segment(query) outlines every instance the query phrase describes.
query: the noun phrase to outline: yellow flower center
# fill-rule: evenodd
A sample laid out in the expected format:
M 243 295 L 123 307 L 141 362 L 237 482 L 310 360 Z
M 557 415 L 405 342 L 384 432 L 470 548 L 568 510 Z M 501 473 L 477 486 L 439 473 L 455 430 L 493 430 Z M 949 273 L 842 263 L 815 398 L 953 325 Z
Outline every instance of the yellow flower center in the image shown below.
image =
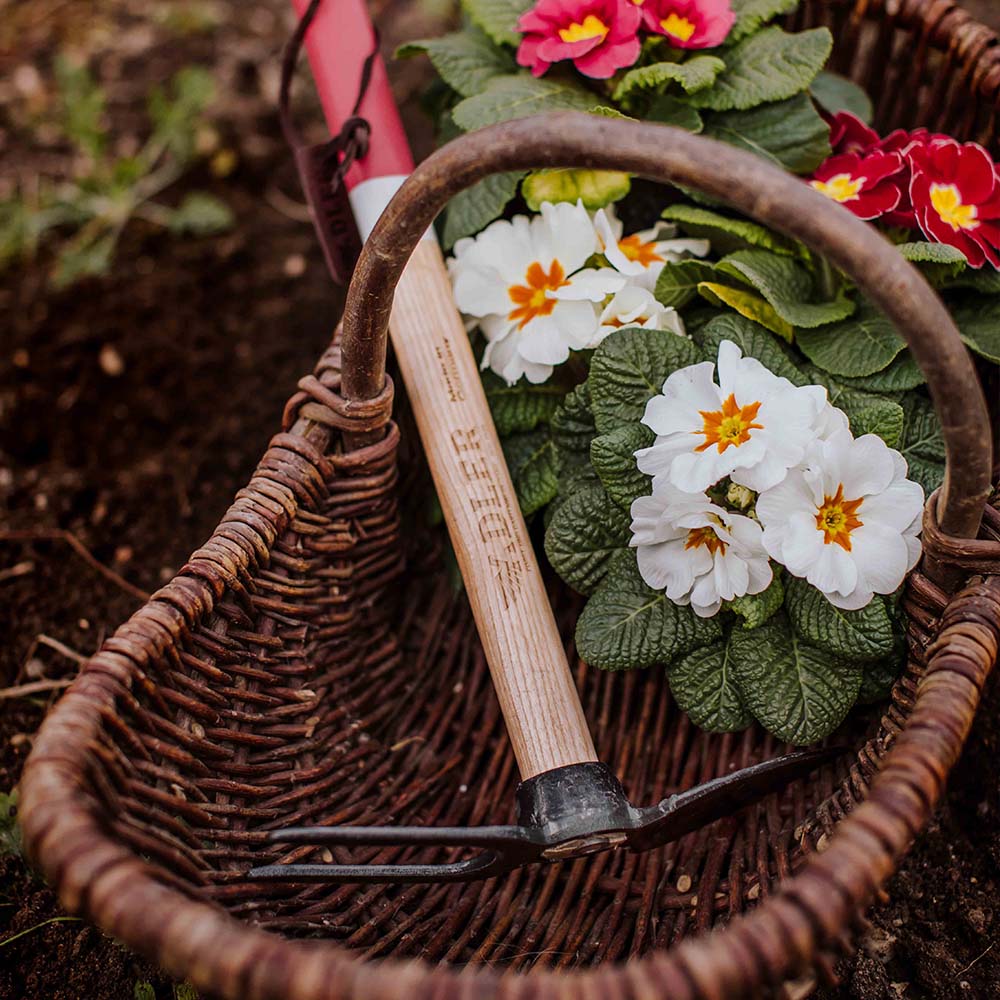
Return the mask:
M 661 20 L 660 25 L 665 33 L 683 42 L 687 42 L 696 31 L 696 25 L 691 21 L 684 17 L 672 12 L 665 19 Z
M 837 543 L 848 552 L 852 550 L 851 532 L 864 524 L 856 515 L 864 499 L 844 500 L 843 484 L 839 484 L 835 496 L 826 495 L 822 506 L 817 509 L 816 520 L 817 527 L 824 535 L 824 544 Z
M 977 229 L 981 223 L 977 220 L 978 212 L 976 206 L 963 204 L 958 188 L 954 185 L 933 184 L 930 189 L 930 198 L 933 208 L 944 222 L 952 227 L 954 231 Z
M 694 450 L 700 453 L 715 445 L 720 455 L 730 446 L 737 447 L 751 439 L 751 429 L 763 429 L 763 424 L 754 422 L 762 402 L 756 401 L 741 408 L 737 403 L 732 392 L 718 411 L 699 411 L 704 422 L 702 430 L 693 433 L 704 434 L 706 440 Z
M 811 185 L 818 191 L 836 202 L 841 203 L 857 200 L 866 178 L 853 178 L 850 174 L 844 173 L 832 177 L 828 182 L 812 180 Z
M 711 555 L 719 553 L 725 554 L 728 545 L 720 539 L 711 526 L 704 526 L 689 531 L 685 544 L 686 550 L 705 546 Z
M 598 38 L 602 39 L 609 33 L 609 27 L 594 14 L 588 14 L 582 22 L 573 22 L 567 27 L 559 29 L 558 34 L 563 42 L 572 43 Z
M 558 301 L 547 294 L 569 284 L 565 277 L 564 269 L 558 260 L 554 260 L 547 273 L 538 261 L 532 262 L 526 270 L 525 284 L 508 286 L 508 294 L 515 307 L 508 315 L 509 319 L 518 321 L 519 330 L 536 317 L 551 315 Z
M 640 241 L 638 234 L 633 234 L 618 241 L 618 247 L 628 260 L 640 263 L 645 269 L 657 262 L 664 262 L 664 258 L 657 252 L 657 245 L 655 241 L 645 242 Z

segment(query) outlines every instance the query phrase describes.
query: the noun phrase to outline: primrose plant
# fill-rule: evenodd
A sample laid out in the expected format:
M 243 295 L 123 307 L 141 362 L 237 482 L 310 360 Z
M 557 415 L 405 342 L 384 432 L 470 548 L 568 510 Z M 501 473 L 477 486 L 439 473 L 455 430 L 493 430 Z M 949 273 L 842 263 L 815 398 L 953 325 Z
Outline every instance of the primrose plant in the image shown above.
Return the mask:
M 165 88 L 155 88 L 148 98 L 149 137 L 135 155 L 115 155 L 105 121 L 106 95 L 87 70 L 60 56 L 55 66 L 60 114 L 56 123 L 74 151 L 77 165 L 72 178 L 43 178 L 29 190 L 23 186 L 0 205 L 0 267 L 32 257 L 46 236 L 55 245 L 55 265 L 50 279 L 55 288 L 64 287 L 87 275 L 102 275 L 110 269 L 118 241 L 129 220 L 140 218 L 178 234 L 208 235 L 230 228 L 233 214 L 224 203 L 206 192 L 189 192 L 174 206 L 158 199 L 190 169 L 199 155 L 199 136 L 214 88 L 209 72 L 193 66 L 180 70 Z

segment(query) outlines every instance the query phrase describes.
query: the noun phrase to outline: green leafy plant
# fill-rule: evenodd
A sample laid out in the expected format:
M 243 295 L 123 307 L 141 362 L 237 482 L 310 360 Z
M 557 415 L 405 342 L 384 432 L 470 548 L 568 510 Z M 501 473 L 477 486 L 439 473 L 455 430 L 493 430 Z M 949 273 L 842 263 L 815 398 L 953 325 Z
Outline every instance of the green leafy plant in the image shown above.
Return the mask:
M 721 341 L 728 340 L 798 386 L 814 383 L 819 373 L 762 326 L 741 315 L 720 311 L 688 341 L 668 332 L 626 328 L 611 335 L 595 350 L 586 383 L 568 397 L 552 421 L 556 467 L 581 466 L 579 432 L 568 434 L 566 428 L 583 428 L 589 438 L 590 476 L 560 483 L 560 494 L 546 529 L 545 548 L 549 561 L 567 584 L 590 597 L 576 625 L 577 646 L 585 661 L 602 669 L 621 670 L 661 665 L 667 669 L 674 697 L 697 725 L 712 731 L 738 731 L 755 719 L 784 741 L 808 744 L 835 730 L 862 693 L 867 700 L 885 693 L 900 664 L 899 620 L 891 600 L 879 597 L 860 611 L 842 611 L 807 582 L 779 571 L 763 594 L 734 599 L 716 617 L 702 618 L 648 586 L 640 574 L 630 542 L 629 509 L 633 500 L 650 492 L 650 478 L 637 471 L 633 452 L 650 444 L 652 435 L 639 421 L 648 403 L 672 372 L 702 360 L 715 360 Z M 830 380 L 839 392 L 833 402 L 846 406 L 854 433 L 878 432 L 891 444 L 927 456 L 925 474 L 932 486 L 942 475 L 939 429 L 928 399 L 912 389 L 899 404 L 886 397 L 841 386 Z M 882 407 L 901 413 L 900 426 L 884 418 Z
M 55 264 L 50 278 L 55 288 L 63 288 L 86 276 L 108 273 L 122 232 L 131 219 L 140 218 L 178 234 L 205 235 L 224 231 L 233 224 L 232 212 L 224 202 L 205 192 L 189 192 L 174 206 L 158 199 L 183 176 L 197 158 L 198 133 L 214 88 L 209 72 L 193 66 L 180 70 L 166 88 L 154 88 L 147 103 L 151 134 L 136 155 L 118 156 L 113 152 L 105 120 L 105 94 L 86 68 L 59 56 L 55 65 L 60 111 L 58 125 L 77 153 L 78 166 L 72 178 L 58 180 L 44 178 L 33 192 L 20 191 L 0 204 L 0 267 L 33 257 L 43 239 L 49 236 L 55 245 Z

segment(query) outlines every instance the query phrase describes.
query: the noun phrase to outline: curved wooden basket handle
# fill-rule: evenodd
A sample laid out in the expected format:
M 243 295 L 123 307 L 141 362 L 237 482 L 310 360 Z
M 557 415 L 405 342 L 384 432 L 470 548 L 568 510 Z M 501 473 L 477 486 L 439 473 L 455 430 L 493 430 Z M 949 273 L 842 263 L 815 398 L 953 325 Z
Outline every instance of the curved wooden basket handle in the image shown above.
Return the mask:
M 421 236 L 451 198 L 491 173 L 545 167 L 568 167 L 621 170 L 656 181 L 684 185 L 723 200 L 750 217 L 800 241 L 844 271 L 889 318 L 906 341 L 925 376 L 945 436 L 947 467 L 937 518 L 944 533 L 961 537 L 975 537 L 990 487 L 992 439 L 986 403 L 970 357 L 945 306 L 921 276 L 875 229 L 811 188 L 753 154 L 675 128 L 574 112 L 555 112 L 496 125 L 460 137 L 436 151 L 418 166 L 385 210 L 362 251 L 348 293 L 343 323 L 343 392 L 351 400 L 369 399 L 381 391 L 384 379 L 387 328 L 396 283 Z

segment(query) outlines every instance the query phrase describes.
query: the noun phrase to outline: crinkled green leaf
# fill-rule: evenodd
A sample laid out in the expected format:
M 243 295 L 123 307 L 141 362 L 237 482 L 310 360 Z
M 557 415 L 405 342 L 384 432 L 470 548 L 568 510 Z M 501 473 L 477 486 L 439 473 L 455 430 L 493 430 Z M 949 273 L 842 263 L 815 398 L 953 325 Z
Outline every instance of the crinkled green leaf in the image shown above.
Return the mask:
M 810 92 L 815 101 L 831 114 L 847 111 L 867 123 L 871 123 L 873 116 L 873 107 L 870 99 L 862 87 L 845 77 L 828 70 L 824 70 L 819 73 L 810 86 Z
M 651 478 L 638 470 L 635 457 L 636 450 L 651 446 L 655 439 L 654 433 L 641 423 L 622 425 L 609 433 L 598 436 L 591 443 L 591 461 L 608 494 L 615 503 L 627 511 L 635 497 L 649 495 Z
M 628 546 L 630 535 L 630 519 L 628 514 L 615 505 L 600 484 L 585 482 L 559 504 L 547 528 L 545 536 L 545 549 L 548 560 L 564 582 L 581 593 L 588 594 L 594 591 L 607 573 L 609 561 L 615 554 Z
M 606 577 L 586 605 L 577 623 L 576 642 L 580 655 L 588 664 L 607 670 L 628 670 L 659 664 L 666 665 L 678 657 L 721 638 L 721 628 L 718 618 L 701 619 L 688 607 L 681 607 L 668 600 L 664 594 L 650 589 L 641 578 L 633 551 L 629 549 L 616 554 L 610 564 Z
M 709 732 L 733 732 L 746 729 L 754 719 L 743 702 L 742 695 L 732 669 L 728 641 L 721 641 L 696 649 L 682 658 L 674 661 L 667 671 L 671 691 L 676 702 L 698 727 Z
M 187 233 L 200 236 L 216 234 L 230 229 L 234 223 L 234 216 L 228 205 L 220 199 L 204 192 L 192 192 L 185 196 L 176 210 L 170 215 L 170 230 L 179 233 Z
M 741 217 L 733 218 L 705 208 L 681 203 L 669 206 L 662 213 L 662 218 L 675 223 L 686 234 L 693 237 L 708 239 L 715 253 L 725 254 L 749 247 L 757 247 L 783 255 L 795 255 L 799 252 L 797 244 L 759 224 Z
M 964 270 L 967 265 L 967 260 L 964 254 L 956 248 L 946 244 L 916 241 L 896 244 L 895 248 L 906 260 L 917 263 L 923 262 L 953 265 L 957 274 Z
M 888 698 L 894 685 L 900 674 L 903 660 L 902 655 L 894 655 L 863 664 L 862 684 L 858 696 L 858 703 L 863 704 L 870 704 Z
M 535 384 L 522 380 L 512 386 L 492 372 L 483 372 L 483 385 L 498 434 L 503 437 L 516 433 L 534 430 L 539 424 L 548 422 L 561 404 L 566 394 L 566 388 L 553 381 Z
M 814 287 L 812 278 L 807 270 L 795 260 L 762 249 L 746 249 L 729 255 L 717 264 L 717 270 L 743 278 L 760 292 L 783 320 L 797 328 L 812 328 L 846 319 L 855 311 L 855 302 L 842 293 L 834 300 L 814 302 Z
M 943 462 L 945 458 L 945 447 L 943 434 L 940 423 L 930 399 L 918 392 L 909 392 L 904 397 L 902 403 L 906 420 L 906 426 L 902 444 L 904 452 Z
M 899 393 L 916 387 L 926 382 L 924 377 L 909 351 L 903 350 L 886 369 L 869 376 L 843 379 L 844 384 L 860 390 L 875 393 Z
M 796 635 L 783 615 L 779 615 L 755 630 L 733 629 L 730 640 L 730 657 L 733 671 L 747 707 L 763 726 L 780 739 L 799 745 L 812 743 L 824 738 L 839 726 L 856 700 L 861 685 L 862 669 L 859 664 L 845 660 L 808 644 Z
M 791 12 L 798 6 L 799 0 L 731 0 L 731 4 L 736 20 L 726 40 L 726 44 L 730 45 L 753 33 L 775 18 Z
M 722 60 L 714 56 L 702 54 L 693 56 L 682 62 L 659 62 L 634 68 L 626 72 L 616 87 L 613 96 L 614 101 L 621 101 L 635 91 L 653 89 L 669 83 L 677 83 L 686 93 L 693 93 L 711 86 L 726 66 Z
M 765 299 L 753 292 L 724 285 L 718 282 L 704 282 L 699 285 L 698 291 L 707 301 L 714 305 L 726 305 L 735 310 L 738 314 L 764 326 L 790 343 L 794 337 L 794 330 L 791 325 L 781 318 L 775 309 Z
M 849 417 L 851 431 L 856 438 L 868 434 L 874 434 L 880 437 L 891 447 L 895 447 L 899 442 L 903 429 L 904 419 L 901 407 L 889 400 L 885 400 L 880 403 L 855 408 Z
M 724 605 L 742 618 L 742 628 L 755 629 L 766 623 L 782 606 L 784 599 L 784 588 L 780 574 L 776 573 L 770 585 L 761 593 L 754 595 L 745 595 L 728 602 Z
M 836 607 L 817 589 L 804 580 L 789 575 L 785 588 L 785 606 L 792 625 L 801 636 L 814 646 L 850 660 L 870 660 L 891 655 L 895 639 L 892 621 L 883 598 L 876 596 L 866 607 L 856 611 L 845 611 Z
M 810 173 L 831 154 L 828 126 L 819 114 L 809 97 L 803 93 L 784 101 L 764 105 L 745 111 L 731 111 L 706 115 L 703 134 L 751 152 L 793 173 L 802 175 Z
M 905 259 L 913 263 L 933 287 L 940 288 L 947 285 L 968 268 L 965 256 L 956 248 L 943 244 L 919 241 L 899 244 L 895 247 Z
M 702 132 L 704 128 L 704 122 L 700 114 L 687 103 L 670 94 L 662 94 L 654 97 L 645 115 L 648 120 L 675 127 L 697 134 Z
M 502 439 L 501 443 L 522 512 L 527 517 L 549 503 L 555 496 L 558 490 L 558 483 L 553 444 L 547 428 L 513 435 Z
M 885 369 L 906 346 L 889 319 L 871 305 L 864 301 L 854 316 L 841 322 L 814 329 L 803 329 L 798 332 L 797 343 L 802 352 L 816 365 L 832 374 L 852 377 L 872 375 Z
M 497 47 L 484 33 L 474 27 L 435 38 L 418 40 L 404 44 L 396 52 L 398 58 L 407 58 L 423 52 L 428 55 L 435 69 L 446 84 L 463 97 L 469 97 L 479 93 L 493 77 L 516 73 L 516 65 L 508 50 Z
M 665 264 L 658 278 L 655 290 L 655 297 L 662 305 L 679 308 L 685 305 L 698 294 L 698 286 L 703 282 L 716 280 L 714 264 L 694 259 Z
M 787 378 L 795 384 L 806 384 L 802 373 L 791 360 L 787 351 L 770 331 L 744 317 L 725 314 L 714 318 L 698 331 L 694 338 L 700 347 L 706 360 L 716 361 L 720 344 L 727 339 L 739 346 L 744 356 L 754 357 L 776 375 Z
M 467 131 L 552 110 L 572 110 L 591 111 L 600 104 L 598 96 L 571 80 L 552 77 L 536 78 L 523 74 L 493 77 L 481 93 L 465 98 L 454 107 L 452 114 L 455 121 L 461 128 Z
M 907 460 L 909 478 L 920 483 L 928 496 L 943 483 L 945 464 L 945 448 L 941 426 L 930 400 L 920 392 L 912 391 L 903 396 L 902 405 L 905 418 L 899 449 Z
M 648 400 L 659 393 L 667 376 L 674 371 L 697 361 L 697 350 L 691 341 L 674 333 L 633 328 L 626 328 L 614 332 L 603 341 L 592 357 L 588 382 L 595 425 L 599 433 L 609 433 L 622 424 L 638 422 L 642 418 Z
M 531 6 L 531 0 L 462 0 L 462 6 L 472 22 L 486 33 L 496 44 L 516 46 L 520 43 L 520 36 L 517 31 L 517 23 L 521 14 Z
M 744 110 L 763 104 L 785 100 L 799 94 L 809 86 L 826 63 L 832 49 L 832 36 L 827 28 L 818 28 L 793 34 L 783 31 L 780 27 L 771 26 L 745 38 L 725 53 L 726 68 L 710 88 L 691 94 L 689 98 L 694 107 L 722 111 L 737 109 Z
M 543 202 L 576 202 L 581 199 L 585 207 L 592 211 L 622 199 L 628 194 L 631 186 L 631 177 L 627 172 L 567 168 L 541 170 L 530 173 L 523 181 L 521 192 L 531 211 L 539 211 Z
M 582 467 L 594 476 L 590 460 L 591 443 L 597 433 L 591 406 L 590 387 L 585 381 L 579 385 L 565 397 L 562 403 L 553 415 L 550 424 L 551 435 L 556 448 L 556 462 L 562 488 L 564 479 Z M 566 492 L 563 487 L 560 492 Z
M 957 305 L 953 310 L 953 317 L 965 343 L 972 351 L 995 363 L 1000 363 L 1000 298 L 989 298 L 976 296 L 968 298 Z
M 493 174 L 462 191 L 449 202 L 443 230 L 443 242 L 446 248 L 451 248 L 458 239 L 478 233 L 487 225 L 502 215 L 507 204 L 516 196 L 519 183 L 524 175 L 523 171 Z

